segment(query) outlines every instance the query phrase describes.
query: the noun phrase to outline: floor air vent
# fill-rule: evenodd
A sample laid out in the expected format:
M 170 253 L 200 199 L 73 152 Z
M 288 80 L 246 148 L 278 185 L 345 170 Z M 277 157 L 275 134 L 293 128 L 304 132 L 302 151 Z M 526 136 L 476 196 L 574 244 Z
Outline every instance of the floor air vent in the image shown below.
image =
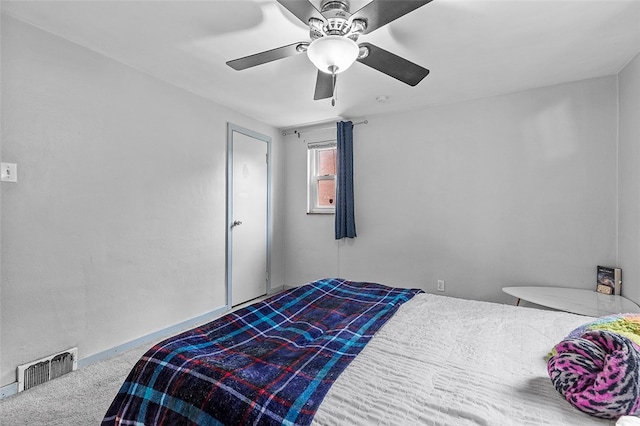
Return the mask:
M 30 363 L 19 366 L 17 370 L 18 380 L 18 393 L 61 376 L 77 369 L 77 348 L 73 348 L 66 351 L 46 357 Z

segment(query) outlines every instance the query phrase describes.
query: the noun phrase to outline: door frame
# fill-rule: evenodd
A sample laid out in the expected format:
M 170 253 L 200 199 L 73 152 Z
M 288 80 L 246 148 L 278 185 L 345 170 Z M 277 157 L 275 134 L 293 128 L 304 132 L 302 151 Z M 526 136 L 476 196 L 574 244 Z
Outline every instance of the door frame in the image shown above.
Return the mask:
M 267 211 L 266 230 L 267 234 L 266 239 L 266 294 L 270 294 L 271 290 L 271 258 L 272 236 L 272 205 L 271 182 L 271 137 L 267 136 L 246 128 L 227 122 L 227 146 L 226 169 L 226 237 L 225 241 L 226 247 L 226 269 L 225 273 L 226 291 L 226 309 L 231 309 L 232 305 L 232 285 L 233 281 L 232 270 L 232 258 L 233 238 L 231 225 L 233 220 L 233 134 L 236 132 L 263 142 L 267 143 L 267 157 L 266 161 L 267 165 Z

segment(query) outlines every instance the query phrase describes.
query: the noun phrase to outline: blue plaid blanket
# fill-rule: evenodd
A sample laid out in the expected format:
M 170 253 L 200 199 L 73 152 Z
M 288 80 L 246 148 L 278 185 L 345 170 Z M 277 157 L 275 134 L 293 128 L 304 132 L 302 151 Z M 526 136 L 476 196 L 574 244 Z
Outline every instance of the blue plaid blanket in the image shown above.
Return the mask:
M 228 314 L 205 325 L 180 334 L 157 344 L 140 359 L 129 375 L 105 416 L 102 425 L 281 425 L 308 425 L 332 383 L 398 308 L 422 290 L 393 288 L 373 283 L 354 282 L 338 279 L 324 279 L 280 293 L 263 301 Z

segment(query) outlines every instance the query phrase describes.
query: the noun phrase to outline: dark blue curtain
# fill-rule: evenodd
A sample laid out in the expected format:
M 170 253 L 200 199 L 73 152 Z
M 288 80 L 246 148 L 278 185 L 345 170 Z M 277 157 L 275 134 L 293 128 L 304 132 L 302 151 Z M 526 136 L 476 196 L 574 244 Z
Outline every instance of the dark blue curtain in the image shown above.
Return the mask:
M 341 122 L 337 122 L 337 165 L 336 188 L 335 225 L 335 239 L 350 238 L 356 237 L 356 231 L 354 209 L 353 180 L 353 124 L 351 121 Z

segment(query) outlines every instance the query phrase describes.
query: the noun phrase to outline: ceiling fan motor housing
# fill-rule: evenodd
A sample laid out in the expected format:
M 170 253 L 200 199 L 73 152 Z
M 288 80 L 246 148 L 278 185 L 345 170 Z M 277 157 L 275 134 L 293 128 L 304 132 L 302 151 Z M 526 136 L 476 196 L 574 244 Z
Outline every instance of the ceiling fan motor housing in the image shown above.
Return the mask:
M 345 35 L 349 29 L 349 25 L 348 20 L 351 15 L 349 12 L 349 4 L 345 1 L 330 0 L 322 3 L 321 10 L 322 15 L 326 18 L 326 25 L 324 29 L 327 35 Z
M 311 30 L 312 39 L 314 39 L 314 29 L 321 30 L 319 36 L 328 35 L 334 35 L 345 36 L 357 42 L 358 35 L 366 29 L 366 21 L 359 19 L 355 19 L 351 20 L 352 15 L 350 12 L 348 0 L 327 0 L 322 3 L 321 13 L 327 22 L 319 25 L 312 19 L 309 23 Z

